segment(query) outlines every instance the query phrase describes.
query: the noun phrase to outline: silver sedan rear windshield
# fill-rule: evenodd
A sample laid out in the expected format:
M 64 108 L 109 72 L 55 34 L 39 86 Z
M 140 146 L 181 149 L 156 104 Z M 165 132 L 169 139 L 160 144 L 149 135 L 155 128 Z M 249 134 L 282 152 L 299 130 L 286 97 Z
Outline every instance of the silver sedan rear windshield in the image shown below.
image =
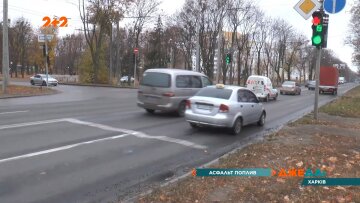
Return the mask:
M 141 85 L 155 87 L 160 87 L 167 88 L 171 86 L 171 76 L 168 74 L 164 73 L 150 72 L 146 72 L 148 73 L 144 73 L 143 78 L 141 82 Z
M 220 89 L 209 87 L 207 87 L 202 89 L 195 95 L 198 96 L 207 97 L 223 99 L 228 100 L 230 97 L 232 93 L 232 90 L 230 89 Z

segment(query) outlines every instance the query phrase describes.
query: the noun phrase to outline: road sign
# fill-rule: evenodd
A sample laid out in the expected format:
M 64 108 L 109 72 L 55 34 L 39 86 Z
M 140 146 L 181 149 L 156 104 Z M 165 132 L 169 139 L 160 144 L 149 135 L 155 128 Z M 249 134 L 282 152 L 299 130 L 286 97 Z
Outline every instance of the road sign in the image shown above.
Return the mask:
M 317 10 L 321 7 L 321 3 L 317 0 L 300 0 L 294 7 L 295 10 L 306 20 L 311 16 L 313 12 Z
M 138 54 L 138 50 L 139 52 L 138 48 L 134 48 L 134 54 Z
M 39 34 L 38 37 L 38 42 L 45 42 L 45 35 L 47 39 L 47 41 L 51 41 L 53 39 L 54 35 L 49 35 Z
M 329 13 L 334 14 L 339 12 L 345 7 L 346 1 L 347 0 L 325 0 L 324 3 L 324 10 Z

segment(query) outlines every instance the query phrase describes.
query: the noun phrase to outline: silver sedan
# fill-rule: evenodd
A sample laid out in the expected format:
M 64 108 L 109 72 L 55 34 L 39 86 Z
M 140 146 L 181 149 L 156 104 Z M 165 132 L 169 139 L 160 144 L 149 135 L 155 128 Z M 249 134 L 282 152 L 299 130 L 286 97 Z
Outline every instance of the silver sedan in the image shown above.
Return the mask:
M 246 88 L 235 86 L 227 86 L 219 84 L 221 85 L 209 86 L 201 89 L 197 94 L 186 101 L 186 107 L 185 118 L 193 128 L 197 128 L 201 126 L 212 126 L 229 128 L 230 132 L 235 135 L 239 134 L 243 126 L 254 123 L 256 123 L 260 126 L 265 125 L 266 112 L 261 102 L 260 103 L 255 94 Z

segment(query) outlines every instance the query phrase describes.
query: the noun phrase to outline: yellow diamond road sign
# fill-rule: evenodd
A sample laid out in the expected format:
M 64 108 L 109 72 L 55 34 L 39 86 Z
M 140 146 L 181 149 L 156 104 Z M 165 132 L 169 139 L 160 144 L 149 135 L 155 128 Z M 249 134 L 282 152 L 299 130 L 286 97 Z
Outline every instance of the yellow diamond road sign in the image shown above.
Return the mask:
M 313 12 L 317 10 L 321 7 L 321 3 L 317 0 L 300 0 L 294 7 L 295 10 L 306 20 L 311 16 Z

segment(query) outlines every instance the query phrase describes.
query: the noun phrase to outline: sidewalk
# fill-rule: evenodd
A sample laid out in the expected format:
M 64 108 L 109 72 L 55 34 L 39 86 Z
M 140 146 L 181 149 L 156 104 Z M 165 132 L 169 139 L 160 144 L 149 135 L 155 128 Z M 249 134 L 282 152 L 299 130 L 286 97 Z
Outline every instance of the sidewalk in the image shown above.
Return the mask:
M 325 171 L 328 178 L 360 178 L 360 87 L 358 86 L 344 96 L 322 108 L 318 121 L 313 120 L 311 114 L 288 125 L 276 133 L 268 136 L 262 141 L 239 150 L 222 158 L 209 168 L 271 168 L 277 171 L 296 169 L 308 169 Z M 281 176 L 278 172 L 275 176 L 269 177 L 194 177 L 190 175 L 182 180 L 170 185 L 156 189 L 152 193 L 139 197 L 136 201 L 141 203 L 156 202 L 253 202 L 319 202 L 323 203 L 338 202 L 360 202 L 360 186 L 301 186 L 303 177 Z

